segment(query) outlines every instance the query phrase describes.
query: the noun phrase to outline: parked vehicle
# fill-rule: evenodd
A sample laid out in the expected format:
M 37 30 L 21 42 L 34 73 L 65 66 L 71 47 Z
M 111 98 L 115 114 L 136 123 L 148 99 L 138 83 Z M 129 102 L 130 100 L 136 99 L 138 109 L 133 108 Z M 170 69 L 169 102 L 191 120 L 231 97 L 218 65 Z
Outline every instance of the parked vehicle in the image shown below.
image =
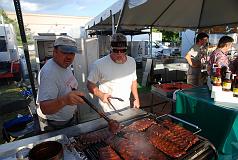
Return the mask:
M 53 54 L 54 42 L 57 37 L 55 34 L 47 33 L 42 33 L 37 36 L 33 37 L 35 43 L 36 59 L 38 72 L 40 70 L 47 60 L 53 57 Z
M 12 25 L 10 24 L 0 24 L 0 80 L 5 79 L 9 80 L 13 80 L 20 81 L 22 76 L 21 77 L 20 60 L 17 45 L 17 43 L 15 33 Z
M 152 46 L 152 56 L 156 56 L 155 57 L 162 55 L 165 55 L 169 56 L 171 52 L 171 48 L 170 50 L 169 47 L 166 46 L 161 43 L 153 43 Z

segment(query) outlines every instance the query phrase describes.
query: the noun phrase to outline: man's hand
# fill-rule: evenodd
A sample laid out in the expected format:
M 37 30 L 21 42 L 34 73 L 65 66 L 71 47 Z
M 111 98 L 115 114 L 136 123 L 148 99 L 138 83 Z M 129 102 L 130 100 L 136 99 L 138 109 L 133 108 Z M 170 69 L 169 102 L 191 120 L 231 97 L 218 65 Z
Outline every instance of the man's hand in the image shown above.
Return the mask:
M 107 93 L 102 93 L 99 97 L 102 102 L 105 103 L 109 103 L 108 100 L 109 97 L 111 97 L 111 95 Z
M 43 114 L 48 115 L 54 114 L 67 105 L 74 105 L 81 104 L 85 103 L 83 99 L 79 96 L 84 96 L 84 93 L 83 93 L 79 91 L 72 91 L 67 94 L 61 97 L 55 98 L 57 99 L 42 101 L 40 103 L 40 107 L 42 111 Z
M 140 103 L 138 99 L 135 99 L 133 103 L 133 107 L 135 108 L 139 108 L 140 107 Z
M 108 97 L 111 97 L 111 95 L 107 93 L 102 93 L 104 92 L 100 91 L 96 84 L 93 83 L 89 81 L 87 83 L 87 87 L 90 92 L 91 93 L 95 95 L 104 103 L 110 103 L 108 101 Z
M 84 101 L 80 96 L 84 96 L 84 93 L 83 93 L 79 91 L 72 91 L 70 92 L 66 95 L 63 97 L 63 103 L 65 103 L 65 105 L 74 105 L 86 103 Z

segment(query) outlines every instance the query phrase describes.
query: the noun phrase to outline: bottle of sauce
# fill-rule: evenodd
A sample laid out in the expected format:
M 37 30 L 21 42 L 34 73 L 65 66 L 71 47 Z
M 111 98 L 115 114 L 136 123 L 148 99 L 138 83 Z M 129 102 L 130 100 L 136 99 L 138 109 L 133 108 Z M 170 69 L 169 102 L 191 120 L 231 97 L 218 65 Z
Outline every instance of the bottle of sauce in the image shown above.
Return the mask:
M 231 77 L 232 84 L 231 88 L 232 92 L 236 81 L 236 77 L 237 75 L 236 74 L 232 74 Z
M 221 75 L 222 81 L 224 81 L 226 76 L 226 72 L 229 71 L 228 67 L 224 66 L 222 66 L 221 69 Z
M 235 81 L 233 87 L 233 96 L 238 98 L 238 76 L 236 76 Z
M 232 83 L 231 78 L 231 72 L 229 71 L 227 71 L 225 75 L 225 77 L 222 83 L 222 87 L 223 91 L 231 91 L 231 87 Z
M 215 79 L 217 70 L 216 72 L 216 70 L 218 67 L 218 65 L 217 64 L 213 64 L 212 66 L 211 77 L 211 81 L 212 85 Z
M 216 86 L 221 86 L 222 81 L 221 78 L 221 68 L 216 67 L 215 70 L 215 72 L 213 76 L 213 85 Z

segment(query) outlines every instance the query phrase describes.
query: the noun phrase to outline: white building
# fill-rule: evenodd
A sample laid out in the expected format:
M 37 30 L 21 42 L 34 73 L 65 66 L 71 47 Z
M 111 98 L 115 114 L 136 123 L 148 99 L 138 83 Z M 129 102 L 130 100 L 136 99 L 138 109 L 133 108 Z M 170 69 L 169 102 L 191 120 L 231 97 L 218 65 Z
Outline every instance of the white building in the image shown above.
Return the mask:
M 66 33 L 72 37 L 75 38 L 79 38 L 80 36 L 80 28 L 85 26 L 86 23 L 92 19 L 92 17 L 80 16 L 66 16 L 56 15 L 36 14 L 26 13 L 22 13 L 23 17 L 23 21 L 26 28 L 30 29 L 30 30 L 33 35 L 37 35 L 39 33 L 53 33 L 57 34 L 62 33 Z M 16 16 L 15 12 L 6 12 L 9 18 L 14 19 L 16 19 Z

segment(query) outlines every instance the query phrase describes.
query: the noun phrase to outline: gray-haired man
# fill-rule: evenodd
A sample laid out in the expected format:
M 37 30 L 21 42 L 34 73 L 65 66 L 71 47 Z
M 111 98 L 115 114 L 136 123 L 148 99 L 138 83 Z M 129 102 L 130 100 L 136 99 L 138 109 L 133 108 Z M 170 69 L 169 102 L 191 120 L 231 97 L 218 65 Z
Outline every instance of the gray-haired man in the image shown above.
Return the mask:
M 78 88 L 78 83 L 71 71 L 70 66 L 74 59 L 75 55 L 78 51 L 77 46 L 75 40 L 67 36 L 63 36 L 56 39 L 54 45 L 53 58 L 47 61 L 40 71 L 38 79 L 39 85 L 37 99 L 37 103 L 40 105 L 37 109 L 37 113 L 39 118 L 40 126 L 42 131 L 48 131 L 63 128 L 67 126 L 75 124 L 75 119 L 73 116 L 77 108 L 77 104 L 85 103 L 80 97 L 84 93 L 77 91 L 72 91 L 72 88 Z

